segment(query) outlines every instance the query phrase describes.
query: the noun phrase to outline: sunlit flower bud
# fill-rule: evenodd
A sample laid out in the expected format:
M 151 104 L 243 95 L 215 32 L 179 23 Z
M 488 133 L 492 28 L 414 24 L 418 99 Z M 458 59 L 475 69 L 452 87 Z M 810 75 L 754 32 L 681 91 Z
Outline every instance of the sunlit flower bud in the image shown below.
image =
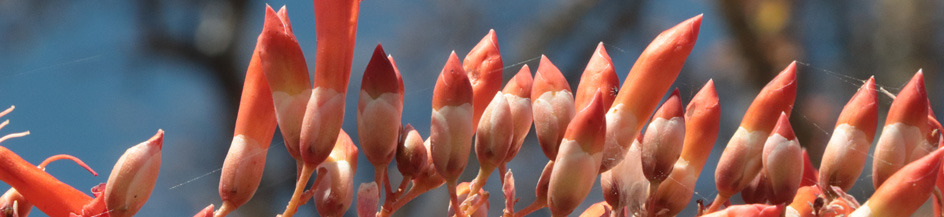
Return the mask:
M 402 80 L 384 52 L 383 47 L 378 43 L 364 73 L 357 111 L 357 130 L 363 153 L 374 167 L 375 173 L 374 179 L 377 184 L 382 186 L 386 176 L 387 166 L 394 158 L 397 148 L 398 137 L 400 136 L 401 118 L 403 107 L 403 85 Z
M 532 113 L 537 139 L 545 155 L 550 159 L 555 159 L 562 139 L 569 123 L 575 114 L 574 99 L 569 85 L 564 77 L 558 69 L 547 57 L 542 55 L 540 64 L 537 71 L 531 93 Z
M 612 61 L 605 48 L 603 42 L 599 42 L 587 66 L 581 75 L 580 82 L 578 85 L 575 96 L 575 107 L 577 111 L 581 110 L 588 105 L 594 93 L 599 89 L 603 94 L 602 98 L 604 108 L 610 108 L 617 94 L 619 86 L 619 79 L 615 71 Z
M 509 104 L 501 92 L 498 92 L 485 110 L 479 123 L 475 138 L 475 152 L 480 165 L 479 174 L 472 183 L 470 187 L 473 195 L 483 186 L 493 170 L 502 163 L 506 162 L 505 158 L 512 143 L 514 128 L 513 118 L 510 109 Z
M 682 105 L 677 88 L 655 114 L 650 123 L 641 144 L 641 160 L 643 172 L 653 188 L 657 187 L 671 172 L 682 151 L 685 133 L 685 126 Z
M 506 85 L 502 91 L 506 100 L 508 101 L 514 125 L 514 136 L 512 144 L 506 157 L 506 163 L 516 156 L 522 145 L 532 126 L 533 122 L 531 100 L 531 91 L 533 81 L 529 67 L 526 63 L 520 70 Z
M 354 144 L 348 134 L 342 130 L 334 147 L 328 158 L 318 167 L 319 175 L 316 185 L 313 187 L 315 204 L 318 212 L 321 216 L 343 216 L 348 209 L 354 197 L 353 178 L 357 168 L 357 163 L 358 149 Z
M 931 195 L 934 190 L 934 186 L 937 176 L 932 174 L 937 174 L 941 172 L 941 162 L 944 157 L 944 149 L 937 149 L 937 150 L 919 159 L 907 164 L 887 179 L 872 195 L 867 202 L 853 212 L 850 216 L 854 217 L 873 216 L 909 216 L 925 203 Z
M 605 134 L 605 124 L 603 103 L 601 94 L 598 90 L 590 104 L 577 114 L 568 126 L 553 168 L 548 187 L 548 204 L 553 216 L 566 216 L 575 210 L 583 201 L 591 190 L 599 172 L 599 167 L 602 160 L 603 141 Z
M 601 168 L 601 172 L 609 169 L 621 161 L 624 154 L 657 106 L 665 93 L 678 76 L 697 39 L 702 19 L 702 14 L 688 19 L 660 33 L 641 54 L 628 74 L 606 115 L 607 123 L 607 129 L 604 161 Z
M 268 85 L 271 90 L 279 127 L 287 149 L 293 158 L 300 161 L 299 145 L 302 121 L 304 116 L 305 108 L 311 95 L 311 85 L 307 65 L 301 49 L 292 31 L 289 19 L 284 7 L 277 13 L 267 5 L 263 30 L 258 39 L 257 50 Z
M 803 177 L 803 157 L 802 150 L 797 140 L 786 114 L 782 113 L 774 130 L 764 145 L 763 154 L 763 167 L 770 184 L 770 189 L 769 200 L 771 204 L 788 204 L 792 202 L 798 188 Z
M 855 184 L 864 167 L 875 133 L 878 117 L 878 97 L 875 86 L 874 77 L 871 77 L 856 93 L 844 107 L 840 115 L 835 128 L 824 152 L 820 167 L 820 178 L 819 185 L 824 186 L 838 186 L 846 192 Z
M 155 185 L 160 170 L 161 160 L 161 154 L 164 132 L 163 130 L 158 130 L 157 134 L 148 140 L 130 148 L 121 156 L 115 165 L 108 179 L 104 193 L 104 198 L 107 209 L 111 217 L 117 217 L 134 216 L 137 212 L 145 203 L 148 199 Z
M 462 62 L 463 68 L 468 77 L 473 90 L 473 123 L 473 127 L 477 127 L 483 113 L 495 94 L 501 89 L 503 65 L 496 36 L 494 29 L 491 29 L 476 46 L 471 49 Z
M 402 129 L 402 140 L 398 145 L 396 155 L 397 163 L 397 167 L 400 173 L 405 177 L 414 177 L 425 171 L 429 163 L 428 158 L 427 150 L 424 144 L 423 138 L 419 134 L 409 123 Z
M 923 73 L 919 70 L 905 86 L 892 103 L 881 135 L 878 140 L 874 154 L 872 172 L 873 184 L 877 190 L 889 177 L 905 165 L 927 154 L 937 144 L 931 145 L 925 138 L 928 133 L 927 114 L 928 105 Z
M 452 203 L 459 216 L 465 216 L 458 208 L 459 204 L 455 193 L 458 177 L 464 171 L 470 154 L 472 137 L 474 133 L 473 122 L 473 96 L 472 87 L 460 64 L 455 52 L 452 52 L 439 76 L 433 92 L 431 126 L 429 139 L 433 163 L 437 171 L 446 181 Z
M 716 210 L 733 195 L 741 191 L 755 178 L 762 168 L 762 161 L 761 157 L 764 143 L 776 124 L 778 118 L 781 113 L 790 114 L 796 95 L 796 62 L 793 62 L 768 83 L 760 92 L 746 112 L 739 127 L 727 144 L 719 160 L 715 174 L 715 178 L 718 194 L 708 211 L 709 213 Z

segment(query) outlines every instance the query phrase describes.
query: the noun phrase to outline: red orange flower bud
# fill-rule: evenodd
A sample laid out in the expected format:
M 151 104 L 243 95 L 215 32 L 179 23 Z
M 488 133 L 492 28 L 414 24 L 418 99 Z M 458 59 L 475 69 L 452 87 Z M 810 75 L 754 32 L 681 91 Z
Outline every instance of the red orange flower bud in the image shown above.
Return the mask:
M 471 147 L 471 141 L 474 131 L 472 118 L 473 114 L 473 96 L 472 87 L 456 56 L 454 51 L 450 56 L 440 75 L 434 88 L 432 105 L 433 107 L 430 134 L 430 151 L 436 171 L 446 180 L 453 206 L 460 217 L 465 215 L 458 209 L 459 203 L 455 193 L 458 177 L 466 167 Z
M 535 127 L 535 131 L 540 145 L 545 155 L 550 159 L 555 159 L 564 133 L 575 113 L 574 100 L 570 87 L 565 78 L 557 68 L 547 57 L 542 55 L 540 64 L 536 74 L 531 92 L 532 114 Z
M 498 166 L 506 161 L 505 159 L 512 142 L 514 130 L 514 125 L 508 101 L 504 97 L 502 93 L 498 92 L 485 110 L 479 123 L 477 131 L 475 135 L 475 152 L 480 165 L 479 174 L 470 186 L 471 195 L 477 194 L 479 190 L 486 182 L 492 171 Z
M 277 125 L 276 115 L 271 91 L 263 71 L 262 62 L 258 52 L 254 52 L 247 71 L 236 122 L 233 140 L 223 164 L 220 181 L 219 192 L 223 203 L 219 212 L 219 216 L 224 216 L 250 200 L 256 191 L 261 180 L 264 169 L 267 152 Z
M 565 216 L 573 212 L 576 207 L 581 204 L 592 188 L 597 175 L 602 158 L 603 142 L 605 134 L 605 123 L 603 103 L 601 94 L 598 90 L 590 104 L 577 114 L 568 126 L 553 168 L 548 187 L 548 204 L 553 216 Z
M 275 107 L 279 128 L 282 134 L 287 149 L 293 158 L 300 161 L 299 145 L 302 120 L 304 116 L 305 108 L 311 95 L 311 86 L 306 63 L 300 47 L 292 32 L 285 7 L 277 13 L 267 5 L 265 23 L 257 43 L 257 50 L 268 85 L 271 90 L 273 103 Z
M 463 68 L 468 77 L 473 89 L 473 123 L 473 127 L 477 127 L 481 117 L 484 111 L 495 94 L 501 89 L 503 65 L 496 36 L 494 29 L 491 29 L 476 46 L 471 49 L 462 62 Z
M 531 91 L 533 81 L 529 67 L 525 64 L 515 76 L 507 83 L 502 91 L 506 100 L 508 100 L 509 106 L 512 116 L 514 127 L 514 136 L 512 144 L 506 157 L 506 163 L 515 157 L 523 144 L 525 138 L 530 131 L 533 122 L 531 100 Z
M 715 174 L 716 186 L 719 192 L 712 205 L 708 210 L 710 212 L 715 210 L 733 195 L 739 192 L 755 178 L 762 168 L 762 162 L 761 158 L 764 142 L 774 127 L 778 116 L 782 113 L 789 114 L 792 109 L 796 94 L 796 63 L 794 62 L 789 65 L 763 88 L 746 112 L 739 128 L 732 137 L 721 156 Z
M 343 216 L 350 206 L 354 196 L 353 178 L 357 168 L 357 163 L 358 149 L 353 143 L 349 135 L 342 130 L 332 151 L 326 161 L 319 166 L 319 177 L 317 185 L 313 187 L 315 204 L 319 215 L 324 216 Z
M 128 149 L 119 159 L 115 165 L 108 179 L 104 193 L 105 204 L 110 216 L 115 217 L 133 216 L 142 207 L 149 197 L 154 187 L 158 176 L 161 163 L 161 151 L 164 133 L 163 130 L 158 130 L 157 134 L 148 140 Z
M 606 109 L 611 107 L 618 91 L 619 85 L 619 79 L 617 76 L 611 59 L 604 47 L 603 42 L 600 42 L 589 61 L 587 66 L 581 75 L 580 82 L 576 91 L 575 100 L 575 106 L 578 111 L 583 109 L 590 101 L 594 93 L 599 89 L 603 94 L 603 104 Z
M 607 138 L 602 172 L 607 170 L 622 160 L 623 154 L 628 148 L 648 118 L 656 108 L 663 95 L 678 76 L 684 63 L 696 42 L 702 18 L 702 14 L 682 22 L 658 35 L 643 52 L 634 64 L 607 114 Z
M 686 108 L 685 119 L 685 135 L 683 148 L 679 160 L 674 164 L 674 168 L 669 176 L 672 182 L 662 182 L 656 191 L 652 193 L 646 205 L 650 216 L 675 216 L 683 210 L 693 195 L 694 189 L 689 186 L 694 186 L 717 138 L 720 119 L 720 106 L 718 97 L 712 80 L 709 80 L 693 98 Z
M 397 165 L 398 170 L 404 178 L 417 176 L 424 172 L 429 164 L 428 159 L 428 151 L 424 145 L 423 139 L 415 129 L 409 123 L 402 129 L 402 140 L 398 145 L 396 153 Z
M 819 174 L 820 178 L 819 185 L 824 186 L 837 186 L 847 192 L 855 184 L 864 167 L 875 133 L 878 116 L 878 97 L 874 82 L 874 77 L 871 77 L 856 93 L 844 107 L 831 137 L 824 152 Z
M 378 186 L 383 186 L 386 174 L 387 166 L 393 159 L 396 153 L 398 136 L 400 136 L 401 118 L 403 107 L 403 84 L 401 79 L 380 44 L 378 44 L 370 61 L 365 70 L 361 85 L 361 89 L 357 111 L 357 131 L 362 150 L 370 163 L 374 165 L 375 173 L 375 181 Z
M 770 194 L 768 199 L 771 204 L 788 204 L 792 202 L 798 188 L 803 177 L 803 157 L 802 150 L 797 140 L 786 114 L 782 113 L 775 128 L 769 138 L 765 143 L 763 151 L 763 167 L 770 184 Z
M 925 91 L 923 73 L 919 70 L 897 96 L 890 107 L 882 133 L 876 145 L 873 161 L 873 184 L 877 189 L 887 179 L 906 164 L 927 154 L 936 144 L 929 144 L 925 137 L 928 133 L 927 114 L 927 95 Z
M 678 159 L 682 150 L 685 133 L 685 126 L 682 105 L 677 88 L 655 114 L 649 125 L 641 145 L 641 160 L 643 171 L 648 180 L 652 183 L 652 187 L 657 187 L 671 172 L 675 163 Z
M 933 174 L 941 173 L 941 162 L 944 157 L 944 149 L 937 149 L 937 150 L 925 156 L 906 165 L 896 172 L 883 183 L 878 188 L 868 201 L 849 216 L 909 216 L 925 203 L 931 195 L 937 176 Z

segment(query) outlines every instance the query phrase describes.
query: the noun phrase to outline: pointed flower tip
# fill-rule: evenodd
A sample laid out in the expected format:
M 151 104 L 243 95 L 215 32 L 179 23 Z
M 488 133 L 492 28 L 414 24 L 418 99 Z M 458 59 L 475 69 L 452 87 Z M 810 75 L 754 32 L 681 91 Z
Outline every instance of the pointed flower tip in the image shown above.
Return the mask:
M 439 109 L 444 106 L 458 106 L 467 103 L 471 104 L 473 95 L 473 92 L 471 84 L 463 69 L 461 64 L 454 50 L 450 55 L 450 56 L 445 65 L 434 88 L 433 100 L 432 102 L 434 109 Z
M 863 84 L 844 107 L 837 123 L 837 127 L 840 124 L 847 124 L 862 130 L 867 134 L 868 138 L 872 138 L 876 128 L 878 117 L 878 94 L 876 91 L 874 84 L 874 77 L 872 77 Z
M 565 78 L 561 72 L 546 56 L 542 55 L 540 63 L 538 67 L 533 86 L 532 94 L 537 94 L 539 95 L 549 91 L 559 91 L 564 90 L 571 91 L 571 89 Z M 536 97 L 532 97 L 533 101 Z
M 925 91 L 923 74 L 919 71 L 905 86 L 895 99 L 893 101 L 888 113 L 888 117 L 886 119 L 886 125 L 897 123 L 902 123 L 913 126 L 919 126 L 926 125 L 927 119 L 928 99 Z
M 656 112 L 655 117 L 666 119 L 670 119 L 676 117 L 682 117 L 684 112 L 682 108 L 682 104 L 680 99 L 680 95 L 677 87 L 670 96 Z
M 291 29 L 286 25 L 285 21 L 287 17 L 287 13 L 284 8 L 280 9 L 280 12 L 276 12 L 270 5 L 266 4 L 266 9 L 264 25 L 264 31 L 268 30 L 270 31 L 274 31 L 282 33 L 287 32 Z
M 598 89 L 588 105 L 582 110 L 578 112 L 568 126 L 564 136 L 564 138 L 576 141 L 586 152 L 591 154 L 600 152 L 603 148 L 603 139 L 605 136 L 605 111 L 603 104 L 602 94 Z
M 401 84 L 398 79 L 400 79 L 397 75 L 396 71 L 384 51 L 382 45 L 378 43 L 370 60 L 365 70 L 362 82 L 361 89 L 365 91 L 373 97 L 375 98 L 384 93 L 399 93 L 399 90 L 402 89 Z
M 524 98 L 530 98 L 533 80 L 529 66 L 526 63 L 519 71 L 506 85 L 502 91 L 503 92 L 508 94 L 512 94 L 519 97 Z
M 149 145 L 153 145 L 159 148 L 159 149 L 162 148 L 163 141 L 164 135 L 164 131 L 161 129 L 159 129 L 155 135 L 150 138 L 147 142 Z
M 789 122 L 789 116 L 782 112 L 773 131 L 772 132 L 776 134 L 778 134 L 782 136 L 788 140 L 792 140 L 796 139 L 796 137 L 792 128 L 791 124 Z

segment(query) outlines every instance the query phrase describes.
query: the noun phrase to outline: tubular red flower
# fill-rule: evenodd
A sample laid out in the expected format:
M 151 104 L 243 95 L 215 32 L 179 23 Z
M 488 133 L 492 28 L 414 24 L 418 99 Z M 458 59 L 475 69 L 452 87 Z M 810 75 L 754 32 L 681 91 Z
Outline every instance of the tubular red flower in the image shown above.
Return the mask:
M 257 42 L 257 50 L 268 85 L 272 93 L 272 98 L 276 113 L 277 122 L 289 154 L 298 161 L 301 161 L 299 146 L 302 120 L 304 116 L 305 108 L 311 95 L 311 85 L 303 53 L 295 37 L 292 33 L 285 6 L 277 13 L 267 5 L 265 24 Z
M 682 151 L 685 133 L 685 126 L 682 105 L 679 94 L 678 89 L 676 89 L 654 115 L 649 125 L 641 145 L 641 160 L 643 171 L 646 177 L 652 184 L 653 191 L 671 172 Z
M 819 182 L 820 186 L 837 186 L 846 191 L 852 187 L 863 170 L 867 156 L 875 134 L 878 116 L 878 96 L 875 88 L 874 77 L 871 77 L 852 97 L 842 110 L 831 138 L 824 152 L 819 174 L 820 178 Z
M 473 89 L 473 123 L 473 127 L 477 127 L 482 114 L 495 94 L 501 89 L 503 65 L 496 36 L 494 29 L 491 29 L 476 46 L 471 49 L 462 62 L 463 68 L 466 72 Z
M 554 167 L 548 185 L 548 204 L 553 216 L 567 216 L 586 198 L 594 184 L 602 158 L 603 143 L 605 132 L 605 111 L 602 105 L 602 93 L 597 91 L 590 104 L 577 114 L 568 126 L 561 144 L 561 149 L 555 160 Z
M 630 71 L 607 114 L 607 133 L 605 153 L 602 171 L 607 170 L 622 160 L 623 155 L 644 125 L 649 117 L 656 108 L 663 95 L 678 76 L 684 63 L 696 42 L 702 18 L 702 14 L 681 22 L 675 26 L 659 34 L 642 53 Z
M 919 208 L 931 196 L 937 176 L 935 174 L 941 173 L 941 162 L 944 157 L 944 149 L 937 149 L 937 150 L 925 156 L 906 165 L 887 179 L 885 183 L 879 186 L 869 200 L 858 209 L 851 216 L 909 216 Z
M 525 64 L 519 71 L 506 85 L 502 91 L 506 100 L 508 100 L 509 106 L 512 116 L 514 127 L 514 136 L 512 144 L 505 159 L 507 163 L 516 156 L 531 128 L 533 122 L 531 100 L 530 98 L 533 80 L 530 71 L 529 67 Z
M 763 151 L 763 166 L 770 188 L 770 193 L 768 199 L 771 204 L 788 204 L 792 202 L 798 188 L 803 177 L 803 153 L 789 122 L 788 117 L 785 113 L 782 113 L 771 135 L 765 143 Z
M 471 148 L 471 142 L 474 131 L 472 118 L 473 100 L 472 86 L 460 65 L 454 51 L 450 56 L 439 77 L 434 89 L 433 95 L 430 137 L 429 138 L 433 163 L 437 171 L 446 181 L 453 207 L 459 216 L 465 216 L 459 209 L 459 202 L 457 198 L 456 189 L 458 177 L 466 167 Z
M 371 59 L 366 68 L 363 77 L 357 110 L 357 131 L 362 150 L 370 163 L 374 165 L 375 171 L 375 181 L 378 186 L 383 186 L 387 170 L 387 166 L 393 159 L 396 153 L 398 136 L 400 136 L 401 116 L 403 109 L 403 84 L 380 44 L 378 44 Z
M 223 164 L 219 187 L 219 193 L 223 203 L 219 212 L 219 216 L 224 216 L 250 200 L 258 188 L 264 169 L 266 155 L 277 125 L 276 115 L 271 91 L 265 76 L 257 46 L 257 50 L 253 54 L 247 71 L 239 106 L 232 143 Z M 284 7 L 279 13 L 284 13 Z

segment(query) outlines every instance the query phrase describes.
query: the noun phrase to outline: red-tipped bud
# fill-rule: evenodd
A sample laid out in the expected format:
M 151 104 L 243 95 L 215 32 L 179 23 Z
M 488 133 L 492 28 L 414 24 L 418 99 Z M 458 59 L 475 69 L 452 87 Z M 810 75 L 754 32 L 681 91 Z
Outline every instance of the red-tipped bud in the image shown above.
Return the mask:
M 685 133 L 685 126 L 682 105 L 677 88 L 655 114 L 647 130 L 641 145 L 641 159 L 643 171 L 648 180 L 656 185 L 662 182 L 671 172 L 675 163 L 678 159 L 682 150 Z
M 271 91 L 279 127 L 288 150 L 292 157 L 300 161 L 299 142 L 302 120 L 304 116 L 305 107 L 311 94 L 311 85 L 307 66 L 301 49 L 291 30 L 287 15 L 284 8 L 277 13 L 267 5 L 264 28 L 258 39 L 257 46 L 257 52 L 261 61 L 262 68 Z
M 857 180 L 863 169 L 874 137 L 877 124 L 878 112 L 878 97 L 873 76 L 861 87 L 844 107 L 831 137 L 823 154 L 819 173 L 821 186 L 837 186 L 846 191 L 850 189 Z
M 925 203 L 931 195 L 934 190 L 934 184 L 937 177 L 935 174 L 941 173 L 941 161 L 944 156 L 944 149 L 939 149 L 915 161 L 908 164 L 896 172 L 883 183 L 865 204 L 854 212 L 851 216 L 909 216 Z
M 384 52 L 382 46 L 378 44 L 364 74 L 361 86 L 361 90 L 357 112 L 358 135 L 362 150 L 369 161 L 376 167 L 386 167 L 394 157 L 397 145 L 397 140 L 400 134 L 400 121 L 403 108 L 403 84 L 398 78 L 396 71 Z
M 463 61 L 463 68 L 467 74 L 473 89 L 474 104 L 474 117 L 473 115 L 474 126 L 478 126 L 479 121 L 482 114 L 495 94 L 501 89 L 503 65 L 497 41 L 497 37 L 493 28 L 476 46 L 472 48 Z
M 498 92 L 483 113 L 482 119 L 475 135 L 475 152 L 481 168 L 478 175 L 471 185 L 471 191 L 476 192 L 483 186 L 493 170 L 502 163 L 506 162 L 506 158 L 513 139 L 514 125 L 508 101 L 506 101 L 502 93 Z
M 937 145 L 930 144 L 926 137 L 929 131 L 927 115 L 928 109 L 928 101 L 924 86 L 923 73 L 919 70 L 897 96 L 890 107 L 882 133 L 876 145 L 873 161 L 873 184 L 877 189 L 887 179 L 906 164 L 927 154 Z
M 413 177 L 418 175 L 422 172 L 425 171 L 428 165 L 428 157 L 427 150 L 423 143 L 424 143 L 423 139 L 417 131 L 409 123 L 403 128 L 401 137 L 402 141 L 399 142 L 396 153 L 397 167 L 400 173 L 405 176 Z
M 161 151 L 164 133 L 163 130 L 158 130 L 157 134 L 148 140 L 128 149 L 119 159 L 115 165 L 108 179 L 104 193 L 105 204 L 110 216 L 116 217 L 133 216 L 142 207 L 149 197 L 154 187 L 158 176 L 161 163 Z
M 353 179 L 357 166 L 357 161 L 358 149 L 353 143 L 349 135 L 342 130 L 334 147 L 328 159 L 319 166 L 319 176 L 318 185 L 313 187 L 315 204 L 318 212 L 321 216 L 343 216 L 348 209 L 354 197 Z
M 713 210 L 734 194 L 742 190 L 760 171 L 762 167 L 761 158 L 764 143 L 776 124 L 777 117 L 781 114 L 789 115 L 796 95 L 796 62 L 793 62 L 764 87 L 747 110 L 739 128 L 732 137 L 721 156 L 715 174 L 716 186 L 719 191 L 719 195 L 709 210 Z
M 702 15 L 698 15 L 683 22 L 659 34 L 642 53 L 630 71 L 627 77 L 607 114 L 607 129 L 606 156 L 601 171 L 607 170 L 622 160 L 623 152 L 628 149 L 636 135 L 645 124 L 647 119 L 656 108 L 663 95 L 675 80 L 695 43 L 700 27 Z
M 503 90 L 504 96 L 508 102 L 512 117 L 514 128 L 514 136 L 512 144 L 506 157 L 506 163 L 515 157 L 523 144 L 525 138 L 530 131 L 533 122 L 531 101 L 530 96 L 532 83 L 533 81 L 531 77 L 530 70 L 525 64 L 520 71 L 508 82 Z
M 259 53 L 255 52 L 252 57 L 247 72 L 234 131 L 233 140 L 224 162 L 220 180 L 219 191 L 223 204 L 220 210 L 221 215 L 225 215 L 249 201 L 256 191 L 261 180 L 264 169 L 266 154 L 270 145 L 277 123 L 276 115 L 271 91 L 263 71 L 262 63 Z M 284 7 L 279 13 L 285 13 Z
M 578 113 L 568 126 L 561 147 L 560 151 L 555 160 L 555 165 L 550 179 L 548 191 L 548 205 L 554 216 L 563 216 L 573 212 L 576 207 L 581 204 L 588 194 L 593 185 L 599 170 L 602 157 L 603 142 L 605 134 L 605 118 L 601 93 L 597 91 L 589 105 Z
M 770 183 L 770 190 L 769 201 L 773 204 L 787 204 L 791 203 L 803 177 L 803 159 L 802 150 L 790 125 L 788 116 L 784 113 L 782 113 L 773 132 L 764 145 L 763 154 L 763 166 Z
M 718 96 L 713 83 L 713 80 L 709 80 L 693 98 L 688 104 L 686 108 L 685 119 L 686 128 L 683 149 L 680 157 L 696 168 L 696 174 L 700 173 L 718 136 L 721 109 Z
M 600 42 L 589 61 L 588 65 L 581 75 L 580 82 L 577 89 L 575 97 L 575 106 L 577 110 L 582 110 L 590 101 L 594 93 L 599 89 L 603 94 L 604 108 L 610 108 L 612 105 L 618 91 L 619 85 L 619 79 L 617 76 L 611 59 L 604 47 L 603 42 Z
M 456 181 L 465 167 L 470 153 L 472 137 L 474 132 L 472 117 L 473 104 L 472 99 L 473 95 L 472 88 L 454 52 L 450 56 L 438 79 L 434 89 L 432 105 L 433 105 L 430 135 L 430 152 L 437 171 L 447 180 Z
M 543 55 L 535 77 L 531 95 L 533 113 L 532 114 L 538 141 L 545 155 L 550 159 L 554 159 L 557 154 L 561 140 L 568 125 L 575 114 L 574 101 L 572 93 L 568 83 L 559 70 Z

